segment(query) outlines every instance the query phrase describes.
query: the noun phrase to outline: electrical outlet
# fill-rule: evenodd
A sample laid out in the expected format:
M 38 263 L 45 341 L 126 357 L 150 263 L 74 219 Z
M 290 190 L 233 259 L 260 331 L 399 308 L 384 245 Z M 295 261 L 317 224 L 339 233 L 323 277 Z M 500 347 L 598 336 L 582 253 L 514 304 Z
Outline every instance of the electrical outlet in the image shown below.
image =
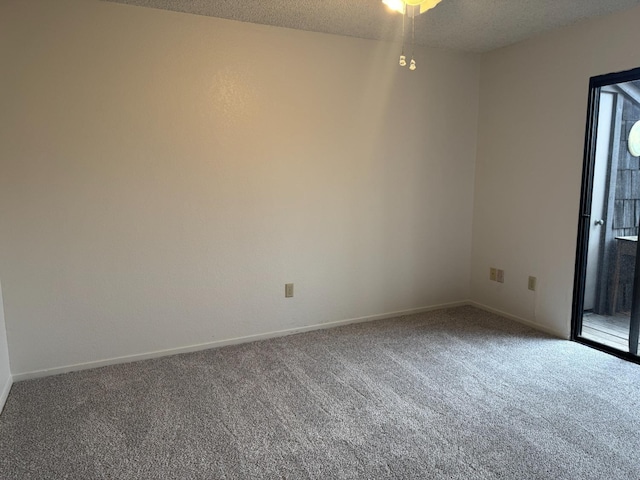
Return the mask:
M 493 281 L 497 281 L 497 269 L 493 267 L 491 267 L 490 270 L 490 280 Z
M 500 283 L 504 283 L 504 271 L 505 270 L 499 269 L 497 271 L 496 281 Z
M 533 276 L 529 276 L 528 279 L 528 289 L 532 291 L 536 291 L 537 278 Z
M 288 298 L 293 297 L 294 295 L 294 284 L 292 283 L 287 283 L 289 284 L 285 284 L 285 297 Z

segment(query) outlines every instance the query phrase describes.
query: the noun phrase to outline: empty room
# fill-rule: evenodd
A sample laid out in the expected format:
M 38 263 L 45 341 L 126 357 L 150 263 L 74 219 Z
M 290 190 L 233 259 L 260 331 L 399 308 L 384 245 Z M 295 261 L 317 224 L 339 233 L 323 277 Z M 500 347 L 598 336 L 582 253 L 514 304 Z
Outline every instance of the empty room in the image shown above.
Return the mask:
M 0 478 L 5 479 L 375 479 L 619 479 L 640 478 L 640 257 L 637 253 L 640 205 L 640 0 L 549 0 L 262 0 L 0 0 Z

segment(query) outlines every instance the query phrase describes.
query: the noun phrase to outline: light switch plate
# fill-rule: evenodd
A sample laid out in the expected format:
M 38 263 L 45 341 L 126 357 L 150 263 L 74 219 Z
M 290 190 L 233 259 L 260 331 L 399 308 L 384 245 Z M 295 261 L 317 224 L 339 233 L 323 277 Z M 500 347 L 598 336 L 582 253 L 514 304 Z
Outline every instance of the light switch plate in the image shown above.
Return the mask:
M 492 281 L 496 281 L 497 279 L 497 269 L 492 267 L 490 269 L 490 280 Z

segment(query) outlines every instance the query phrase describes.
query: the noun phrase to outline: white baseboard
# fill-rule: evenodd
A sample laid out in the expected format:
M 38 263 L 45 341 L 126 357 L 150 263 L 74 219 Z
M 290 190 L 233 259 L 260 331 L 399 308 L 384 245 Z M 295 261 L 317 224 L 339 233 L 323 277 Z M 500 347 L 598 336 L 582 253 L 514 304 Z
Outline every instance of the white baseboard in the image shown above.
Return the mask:
M 528 326 L 537 330 L 542 331 L 556 337 L 564 339 L 569 339 L 565 333 L 530 320 L 514 315 L 505 312 L 474 301 L 468 301 L 467 304 L 477 308 L 509 319 Z
M 12 376 L 10 375 L 5 384 L 0 391 L 0 415 L 2 412 L 4 407 L 12 386 L 13 382 Z
M 28 372 L 13 374 L 13 381 L 16 382 L 82 370 L 163 357 L 183 353 L 187 353 L 226 346 L 280 337 L 300 333 L 352 324 L 385 319 L 442 309 L 468 305 L 468 301 L 462 301 L 387 313 L 342 320 L 270 332 L 187 346 L 113 358 Z

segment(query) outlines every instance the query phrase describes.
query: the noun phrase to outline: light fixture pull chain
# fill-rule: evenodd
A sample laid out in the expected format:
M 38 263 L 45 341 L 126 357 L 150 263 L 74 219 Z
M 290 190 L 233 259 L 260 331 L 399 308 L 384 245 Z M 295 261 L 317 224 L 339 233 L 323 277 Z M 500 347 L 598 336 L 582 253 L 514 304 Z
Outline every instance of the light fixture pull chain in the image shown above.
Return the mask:
M 416 63 L 414 58 L 415 48 L 415 13 L 414 11 L 414 15 L 412 18 L 412 46 L 411 44 L 412 50 L 412 56 L 410 64 L 410 70 L 413 71 L 417 68 Z
M 405 39 L 405 25 L 406 7 L 403 13 L 402 34 L 402 49 L 400 58 L 399 63 L 399 65 L 403 67 L 406 66 L 406 57 L 404 53 Z

